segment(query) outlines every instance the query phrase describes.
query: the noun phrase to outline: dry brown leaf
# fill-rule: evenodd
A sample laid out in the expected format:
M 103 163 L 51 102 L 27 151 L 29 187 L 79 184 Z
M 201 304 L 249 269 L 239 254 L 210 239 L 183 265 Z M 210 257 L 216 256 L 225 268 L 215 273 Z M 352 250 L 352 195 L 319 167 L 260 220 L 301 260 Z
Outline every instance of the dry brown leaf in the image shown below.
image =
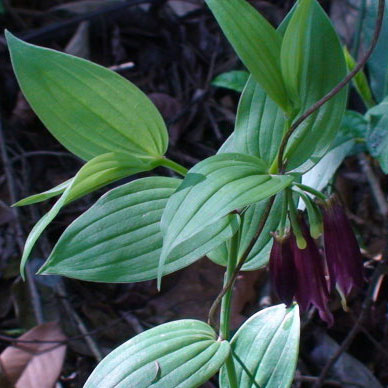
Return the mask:
M 66 349 L 66 345 L 60 344 L 67 339 L 57 322 L 51 322 L 37 326 L 18 338 L 19 340 L 28 341 L 49 341 L 45 342 L 18 343 L 17 346 L 12 345 L 6 348 L 0 356 L 0 363 L 1 369 L 11 383 L 17 388 L 53 388 L 60 374 L 65 356 Z

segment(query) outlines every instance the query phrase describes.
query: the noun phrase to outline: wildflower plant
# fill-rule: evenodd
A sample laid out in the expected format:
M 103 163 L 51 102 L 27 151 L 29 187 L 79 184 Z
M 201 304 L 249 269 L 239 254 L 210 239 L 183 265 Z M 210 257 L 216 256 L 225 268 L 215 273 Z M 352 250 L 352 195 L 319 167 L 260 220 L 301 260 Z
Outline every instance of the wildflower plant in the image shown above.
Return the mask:
M 35 226 L 27 239 L 21 263 L 22 277 L 34 243 L 64 205 L 122 178 L 163 166 L 177 173 L 177 178 L 152 176 L 131 181 L 108 192 L 66 229 L 39 272 L 98 282 L 134 282 L 156 279 L 159 290 L 164 276 L 187 266 L 206 255 L 214 262 L 226 268 L 224 286 L 210 310 L 208 323 L 195 320 L 181 320 L 164 324 L 143 332 L 117 348 L 100 363 L 86 382 L 85 387 L 197 387 L 220 371 L 220 387 L 289 387 L 292 382 L 298 354 L 300 323 L 298 304 L 303 312 L 315 305 L 323 320 L 332 325 L 333 317 L 328 307 L 328 299 L 336 286 L 345 298 L 353 288 L 361 287 L 363 279 L 360 251 L 342 206 L 337 198 L 328 199 L 321 191 L 321 182 L 307 184 L 335 148 L 347 105 L 347 85 L 357 73 L 356 83 L 363 82 L 365 76 L 360 71 L 370 56 L 379 35 L 385 2 L 380 0 L 378 20 L 374 39 L 369 50 L 357 65 L 346 56 L 330 20 L 316 0 L 298 0 L 279 28 L 275 29 L 245 0 L 205 0 L 249 74 L 239 102 L 234 132 L 215 155 L 203 160 L 189 170 L 166 157 L 168 134 L 165 123 L 155 106 L 138 88 L 114 72 L 82 59 L 25 43 L 6 31 L 13 66 L 21 88 L 31 106 L 50 132 L 70 151 L 86 162 L 74 177 L 56 187 L 18 202 L 17 206 L 28 205 L 59 196 L 54 206 Z M 265 309 L 255 314 L 230 338 L 231 301 L 234 282 L 239 272 L 264 268 L 268 262 L 273 286 L 282 304 Z M 324 253 L 317 246 L 323 235 Z

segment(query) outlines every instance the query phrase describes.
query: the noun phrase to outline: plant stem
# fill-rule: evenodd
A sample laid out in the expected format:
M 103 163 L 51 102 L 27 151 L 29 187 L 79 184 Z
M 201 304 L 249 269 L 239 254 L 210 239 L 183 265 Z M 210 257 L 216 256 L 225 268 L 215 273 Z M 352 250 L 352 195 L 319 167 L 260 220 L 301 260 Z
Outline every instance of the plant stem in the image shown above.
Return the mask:
M 160 159 L 160 165 L 168 168 L 176 172 L 184 177 L 186 176 L 188 171 L 186 168 L 179 164 L 167 158 L 164 157 Z
M 233 285 L 234 279 L 231 287 L 229 287 L 222 299 L 220 315 L 220 337 L 225 340 L 229 340 L 230 334 L 231 305 Z M 237 265 L 238 254 L 239 238 L 239 233 L 237 233 L 231 238 L 228 261 L 224 279 L 224 287 L 231 281 Z M 228 357 L 225 363 L 226 372 L 227 372 L 230 388 L 238 388 L 237 379 L 232 353 Z
M 256 233 L 243 253 L 238 261 L 238 264 L 234 271 L 232 276 L 223 288 L 213 303 L 209 311 L 208 318 L 208 324 L 213 327 L 215 327 L 215 314 L 220 303 L 223 297 L 226 293 L 233 285 L 236 279 L 248 256 L 261 234 L 263 230 L 266 223 L 276 197 L 275 195 L 269 199 L 265 210 L 262 216 Z
M 295 183 L 294 185 L 302 190 L 311 194 L 320 199 L 325 201 L 327 198 L 328 197 L 321 192 L 312 188 L 312 187 L 304 185 L 304 184 Z
M 229 340 L 231 307 L 232 287 L 230 287 L 226 292 L 222 299 L 220 318 L 220 335 L 222 339 Z M 231 281 L 235 268 L 236 270 L 238 255 L 239 235 L 237 232 L 232 238 L 230 242 L 229 256 L 228 258 L 227 269 L 225 273 L 224 282 L 224 286 L 228 284 Z
M 232 351 L 229 356 L 226 360 L 224 365 L 226 369 L 228 377 L 229 387 L 230 388 L 238 388 L 238 383 L 237 378 L 234 361 L 233 360 Z
M 365 65 L 372 53 L 376 45 L 381 31 L 383 20 L 385 5 L 385 0 L 379 0 L 378 11 L 378 15 L 374 35 L 369 49 L 351 72 L 348 73 L 346 77 L 321 99 L 314 104 L 293 123 L 283 137 L 279 150 L 277 163 L 280 174 L 284 173 L 286 166 L 286 162 L 284 158 L 285 151 L 289 140 L 292 135 L 301 123 L 342 90 Z

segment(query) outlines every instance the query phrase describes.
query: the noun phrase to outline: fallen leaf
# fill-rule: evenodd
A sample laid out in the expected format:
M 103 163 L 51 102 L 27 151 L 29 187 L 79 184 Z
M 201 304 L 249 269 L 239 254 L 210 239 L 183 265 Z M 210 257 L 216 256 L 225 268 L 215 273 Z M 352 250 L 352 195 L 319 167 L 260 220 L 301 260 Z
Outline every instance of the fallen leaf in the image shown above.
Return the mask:
M 351 355 L 345 352 L 340 356 L 335 364 L 329 369 L 328 377 L 335 380 L 342 381 L 341 386 L 345 388 L 356 388 L 361 386 L 371 388 L 383 388 L 367 367 Z M 308 356 L 309 361 L 319 368 L 323 368 L 338 350 L 340 346 L 329 336 L 321 331 L 317 331 L 314 336 L 315 345 Z
M 97 10 L 105 7 L 109 7 L 116 3 L 118 3 L 122 0 L 84 0 L 80 1 L 62 4 L 58 6 L 53 7 L 49 10 L 52 12 L 67 12 L 73 14 L 82 14 L 97 11 Z
M 62 343 L 66 338 L 57 322 L 50 322 L 35 327 L 18 338 L 19 340 L 28 341 L 49 341 L 47 342 L 40 342 L 20 343 L 7 347 L 0 356 L 0 368 L 11 384 L 15 384 L 15 388 L 53 388 L 60 374 L 65 357 L 66 345 Z

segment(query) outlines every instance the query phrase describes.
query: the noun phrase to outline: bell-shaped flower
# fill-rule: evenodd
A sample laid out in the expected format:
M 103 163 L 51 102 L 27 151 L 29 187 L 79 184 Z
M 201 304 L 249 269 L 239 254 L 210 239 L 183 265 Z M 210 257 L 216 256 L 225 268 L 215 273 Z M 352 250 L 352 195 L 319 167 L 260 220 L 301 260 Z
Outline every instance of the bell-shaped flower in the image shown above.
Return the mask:
M 321 203 L 323 215 L 324 235 L 324 245 L 326 258 L 330 279 L 330 290 L 331 292 L 336 284 L 339 291 L 346 297 L 354 287 L 361 288 L 363 281 L 363 269 L 362 258 L 357 240 L 352 229 L 350 222 L 346 215 L 344 209 L 337 196 L 333 196 L 326 201 Z
M 325 266 L 324 261 L 314 240 L 310 235 L 309 230 L 304 220 L 300 216 L 301 231 L 306 242 L 306 246 L 303 250 L 298 247 L 295 237 L 291 236 L 291 244 L 297 277 L 297 285 L 295 294 L 295 298 L 300 306 L 302 312 L 307 310 L 313 305 L 317 308 L 321 319 L 327 322 L 330 327 L 333 323 L 333 316 L 328 307 L 329 294 L 325 272 Z
M 296 270 L 291 247 L 290 233 L 286 232 L 282 237 L 278 234 L 274 234 L 274 240 L 270 255 L 269 268 L 270 266 L 270 277 L 273 289 L 281 301 L 290 307 L 294 297 L 296 289 Z

